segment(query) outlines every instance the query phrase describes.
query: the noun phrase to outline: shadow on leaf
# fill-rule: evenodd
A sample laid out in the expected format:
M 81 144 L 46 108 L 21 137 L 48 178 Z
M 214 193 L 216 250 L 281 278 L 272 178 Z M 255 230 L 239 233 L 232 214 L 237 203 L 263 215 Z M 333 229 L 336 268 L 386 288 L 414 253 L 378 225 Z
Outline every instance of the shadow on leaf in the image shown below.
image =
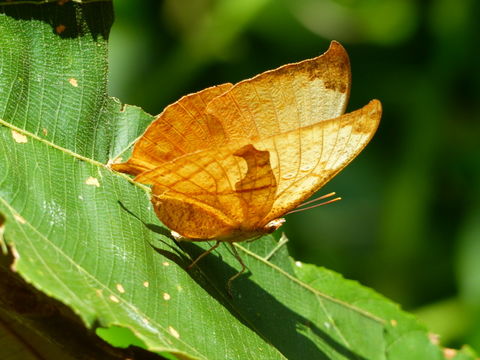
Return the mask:
M 308 319 L 300 315 L 280 302 L 269 292 L 250 279 L 251 273 L 247 272 L 233 282 L 234 297 L 229 297 L 226 286 L 228 279 L 239 271 L 225 261 L 236 261 L 228 251 L 214 251 L 199 262 L 194 268 L 187 270 L 190 263 L 211 246 L 211 241 L 207 245 L 189 242 L 176 242 L 167 229 L 157 225 L 146 223 L 119 202 L 123 209 L 140 221 L 150 230 L 172 240 L 160 240 L 154 244 L 150 243 L 152 249 L 187 271 L 191 278 L 243 324 L 248 327 L 259 336 L 274 347 L 289 359 L 331 359 L 329 354 L 335 353 L 349 359 L 361 360 L 366 359 L 340 343 L 329 334 L 319 328 Z M 311 338 L 317 338 L 317 342 L 329 350 L 325 353 Z

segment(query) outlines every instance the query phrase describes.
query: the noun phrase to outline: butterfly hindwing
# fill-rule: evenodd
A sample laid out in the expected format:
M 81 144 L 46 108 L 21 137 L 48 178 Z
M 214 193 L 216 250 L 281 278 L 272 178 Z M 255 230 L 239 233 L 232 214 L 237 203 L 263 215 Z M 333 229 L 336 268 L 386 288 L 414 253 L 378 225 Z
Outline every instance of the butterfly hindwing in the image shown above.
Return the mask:
M 138 175 L 135 180 L 147 184 L 152 184 L 152 200 L 156 213 L 165 224 L 185 237 L 199 239 L 219 238 L 223 236 L 234 239 L 236 233 L 247 233 L 258 230 L 261 221 L 271 209 L 276 193 L 276 180 L 271 168 L 269 151 L 258 151 L 250 144 L 242 146 L 231 144 L 214 150 L 204 150 L 184 156 Z

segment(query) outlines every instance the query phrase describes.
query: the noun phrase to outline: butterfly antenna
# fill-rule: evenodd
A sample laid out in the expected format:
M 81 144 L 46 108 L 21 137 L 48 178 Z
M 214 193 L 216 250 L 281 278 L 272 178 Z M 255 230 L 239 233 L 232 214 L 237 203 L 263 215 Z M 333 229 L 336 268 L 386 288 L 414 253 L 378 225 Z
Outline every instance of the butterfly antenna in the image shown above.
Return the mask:
M 325 205 L 341 200 L 341 197 L 337 197 L 321 203 L 316 204 L 311 206 L 305 207 L 304 206 L 314 203 L 320 200 L 334 196 L 337 193 L 333 192 L 328 194 L 327 194 L 312 200 L 306 202 L 301 204 L 295 209 L 285 214 L 286 215 L 311 209 L 321 206 Z
M 332 192 L 314 199 L 308 201 L 303 203 L 296 207 L 298 208 L 317 202 L 317 201 L 332 197 L 333 196 L 337 194 L 334 192 Z

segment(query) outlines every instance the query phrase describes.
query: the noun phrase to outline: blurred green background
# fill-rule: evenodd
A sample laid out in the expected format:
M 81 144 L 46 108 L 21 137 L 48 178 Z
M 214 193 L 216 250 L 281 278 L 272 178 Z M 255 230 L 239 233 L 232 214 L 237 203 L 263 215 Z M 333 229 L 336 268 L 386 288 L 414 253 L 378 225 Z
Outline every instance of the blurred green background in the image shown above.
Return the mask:
M 473 0 L 196 0 L 145 0 L 140 2 L 115 1 L 116 19 L 111 33 L 110 74 L 110 94 L 155 114 L 183 95 L 223 82 L 236 82 L 275 67 L 315 56 L 325 52 L 331 39 L 338 40 L 347 48 L 352 64 L 353 84 L 348 111 L 356 110 L 374 97 L 383 101 L 384 113 L 378 133 L 362 154 L 320 192 L 336 191 L 344 200 L 338 203 L 291 215 L 282 229 L 290 237 L 289 250 L 296 259 L 330 268 L 375 289 L 419 316 L 432 332 L 439 334 L 443 345 L 458 346 L 467 342 L 480 351 L 480 36 L 480 2 Z

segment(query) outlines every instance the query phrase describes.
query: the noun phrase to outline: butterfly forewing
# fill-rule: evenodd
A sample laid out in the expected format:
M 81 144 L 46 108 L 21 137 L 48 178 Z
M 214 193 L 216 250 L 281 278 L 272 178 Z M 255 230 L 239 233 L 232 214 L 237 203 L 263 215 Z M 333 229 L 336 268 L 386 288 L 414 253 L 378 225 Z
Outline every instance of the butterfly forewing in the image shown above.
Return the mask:
M 113 165 L 114 170 L 125 172 L 136 175 L 144 171 L 150 170 L 164 163 L 189 153 L 214 146 L 223 143 L 226 138 L 222 127 L 215 118 L 208 116 L 205 112 L 206 105 L 214 98 L 222 94 L 234 85 L 228 83 L 205 89 L 199 92 L 185 96 L 176 102 L 168 106 L 147 129 L 135 145 L 132 156 L 126 163 Z
M 350 67 L 347 53 L 340 44 L 333 41 L 328 51 L 321 56 L 293 64 L 286 65 L 274 70 L 263 73 L 253 78 L 241 82 L 235 85 L 228 91 L 212 100 L 206 108 L 207 112 L 218 119 L 225 130 L 226 136 L 229 140 L 242 139 L 257 140 L 293 130 L 339 116 L 344 112 L 350 89 Z
M 266 223 L 285 214 L 296 207 L 324 185 L 356 157 L 369 141 L 377 129 L 381 114 L 381 103 L 375 100 L 361 109 L 334 119 L 326 121 L 297 130 L 279 135 L 254 143 L 255 148 L 270 151 L 272 165 L 278 185 L 275 201 L 269 214 L 262 221 Z

